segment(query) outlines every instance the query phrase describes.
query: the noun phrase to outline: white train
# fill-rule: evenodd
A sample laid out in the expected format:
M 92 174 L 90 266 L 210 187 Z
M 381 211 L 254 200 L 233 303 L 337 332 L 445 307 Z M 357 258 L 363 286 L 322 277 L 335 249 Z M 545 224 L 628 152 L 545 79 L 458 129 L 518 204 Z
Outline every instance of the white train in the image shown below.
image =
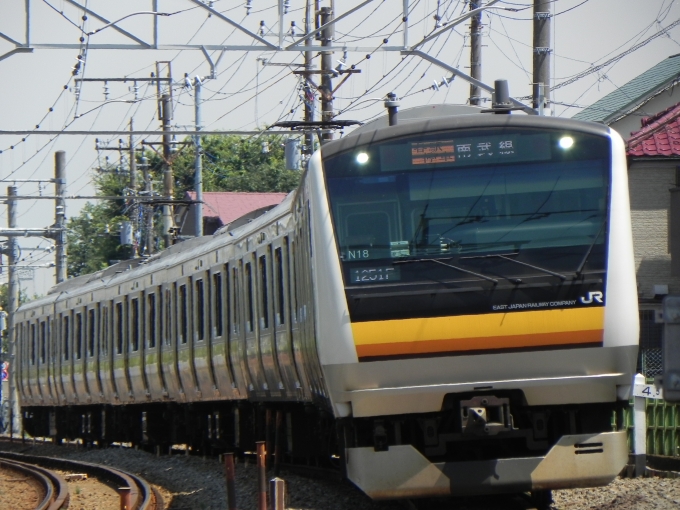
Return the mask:
M 146 260 L 130 261 L 57 285 L 48 296 L 22 306 L 18 314 L 19 384 L 25 427 L 31 434 L 155 445 L 185 442 L 197 450 L 247 450 L 271 431 L 270 410 L 284 413 L 281 455 L 292 461 L 336 462 L 358 488 L 375 499 L 530 491 L 545 503 L 551 489 L 607 484 L 627 462 L 626 431 L 620 427 L 621 409 L 626 406 L 637 356 L 638 319 L 625 155 L 622 139 L 605 126 L 545 117 L 476 114 L 416 121 L 362 132 L 327 144 L 313 156 L 299 188 L 276 207 L 246 224 L 232 224 L 214 235 L 181 243 Z

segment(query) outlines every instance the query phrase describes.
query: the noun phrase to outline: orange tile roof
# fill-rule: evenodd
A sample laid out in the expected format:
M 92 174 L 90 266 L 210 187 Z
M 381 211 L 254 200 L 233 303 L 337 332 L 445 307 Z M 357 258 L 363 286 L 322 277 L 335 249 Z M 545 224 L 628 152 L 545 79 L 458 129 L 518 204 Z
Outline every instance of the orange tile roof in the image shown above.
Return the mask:
M 627 155 L 640 157 L 649 156 L 656 156 L 671 157 L 680 156 L 680 103 L 679 103 L 653 116 L 642 118 L 642 129 L 631 134 L 631 138 L 626 143 Z
M 233 221 L 250 212 L 266 206 L 279 205 L 287 195 L 287 193 L 268 193 L 246 192 L 203 192 L 203 217 L 220 218 L 222 225 L 226 225 Z M 191 200 L 195 200 L 196 196 L 195 191 L 190 191 L 186 194 Z

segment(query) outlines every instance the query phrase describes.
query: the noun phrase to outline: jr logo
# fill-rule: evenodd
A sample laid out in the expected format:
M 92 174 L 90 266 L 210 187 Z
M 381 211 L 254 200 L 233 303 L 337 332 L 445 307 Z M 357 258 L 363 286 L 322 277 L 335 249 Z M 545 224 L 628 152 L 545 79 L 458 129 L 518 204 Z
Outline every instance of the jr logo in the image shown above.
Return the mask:
M 599 291 L 594 291 L 596 292 L 588 292 L 588 293 L 587 297 L 580 297 L 579 299 L 582 304 L 590 304 L 594 302 L 601 303 L 603 302 L 603 293 Z

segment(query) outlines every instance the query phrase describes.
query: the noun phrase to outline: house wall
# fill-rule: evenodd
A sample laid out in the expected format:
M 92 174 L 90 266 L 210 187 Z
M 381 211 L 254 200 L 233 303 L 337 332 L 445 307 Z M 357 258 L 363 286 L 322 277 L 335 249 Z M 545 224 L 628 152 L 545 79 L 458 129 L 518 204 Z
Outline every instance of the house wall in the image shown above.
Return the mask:
M 670 293 L 680 293 L 680 277 L 671 277 L 671 255 L 669 247 L 670 194 L 669 189 L 675 186 L 675 171 L 678 161 L 659 161 L 649 162 L 631 161 L 629 165 L 629 184 L 635 260 L 639 297 L 642 303 L 654 300 L 654 285 L 668 284 Z
M 626 140 L 630 137 L 631 132 L 638 131 L 641 129 L 641 119 L 658 113 L 680 102 L 680 86 L 676 85 L 664 91 L 626 116 L 610 124 L 610 127 L 614 129 Z

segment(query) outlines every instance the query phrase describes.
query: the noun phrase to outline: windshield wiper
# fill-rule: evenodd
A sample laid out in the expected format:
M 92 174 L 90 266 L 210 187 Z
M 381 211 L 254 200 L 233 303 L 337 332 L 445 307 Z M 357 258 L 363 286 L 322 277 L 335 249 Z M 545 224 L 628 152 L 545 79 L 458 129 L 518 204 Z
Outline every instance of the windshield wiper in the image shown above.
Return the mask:
M 496 284 L 498 283 L 498 280 L 490 277 L 449 264 L 445 263 L 440 260 L 434 259 L 410 259 L 408 260 L 394 261 L 393 264 L 401 264 L 421 262 L 431 262 L 439 264 L 456 270 L 464 273 L 469 274 Z
M 580 277 L 582 272 L 589 257 L 597 241 L 605 226 L 606 219 L 605 221 L 603 221 L 599 230 L 585 254 L 581 262 L 576 270 L 576 277 Z
M 563 281 L 567 279 L 566 275 L 549 270 L 545 268 L 513 259 L 508 257 L 508 255 L 513 256 L 519 255 L 516 253 L 512 253 L 510 254 L 492 254 L 476 256 L 465 257 L 461 257 L 461 259 L 469 259 L 492 258 L 499 258 L 534 269 L 551 275 L 559 278 Z

